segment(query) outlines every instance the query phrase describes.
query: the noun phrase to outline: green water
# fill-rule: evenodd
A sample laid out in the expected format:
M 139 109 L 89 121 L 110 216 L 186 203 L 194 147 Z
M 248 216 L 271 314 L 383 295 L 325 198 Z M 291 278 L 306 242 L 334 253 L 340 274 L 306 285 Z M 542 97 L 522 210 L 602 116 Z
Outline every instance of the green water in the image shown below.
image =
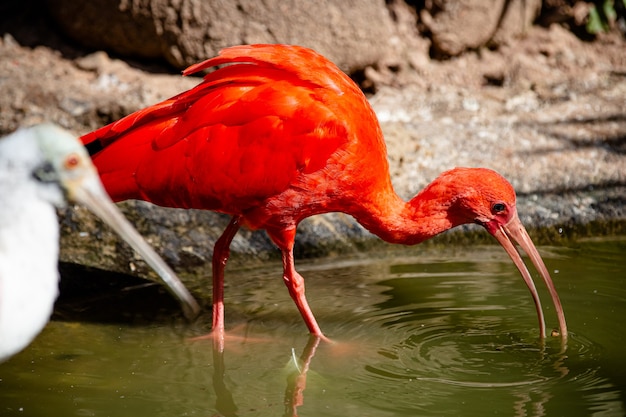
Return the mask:
M 540 247 L 540 251 L 551 271 L 563 303 L 571 335 L 565 347 L 557 337 L 540 343 L 532 300 L 520 277 L 501 248 L 494 246 L 443 249 L 417 248 L 298 264 L 307 281 L 307 295 L 322 328 L 337 343 L 331 344 L 310 339 L 282 284 L 280 265 L 273 263 L 261 269 L 227 270 L 226 307 L 227 325 L 238 339 L 228 340 L 223 355 L 213 351 L 208 340 L 191 340 L 210 330 L 209 312 L 191 325 L 182 321 L 169 297 L 153 287 L 136 286 L 104 293 L 104 289 L 78 301 L 65 291 L 55 318 L 30 347 L 0 366 L 0 416 L 370 416 L 621 416 L 626 414 L 626 237 L 580 240 L 565 247 Z M 538 281 L 549 329 L 556 326 L 556 318 L 546 291 Z M 158 309 L 145 300 L 156 300 Z

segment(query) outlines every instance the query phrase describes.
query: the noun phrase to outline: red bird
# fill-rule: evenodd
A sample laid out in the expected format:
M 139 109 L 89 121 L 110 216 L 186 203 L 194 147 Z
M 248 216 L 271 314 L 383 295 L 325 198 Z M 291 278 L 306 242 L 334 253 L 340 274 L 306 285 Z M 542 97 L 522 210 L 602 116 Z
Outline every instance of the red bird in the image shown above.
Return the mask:
M 215 245 L 213 257 L 213 334 L 224 340 L 223 278 L 231 241 L 239 228 L 264 229 L 282 253 L 283 279 L 311 334 L 324 337 L 306 300 L 303 277 L 295 270 L 293 251 L 297 225 L 306 217 L 329 212 L 342 212 L 350 215 L 371 232 L 388 242 L 414 245 L 460 224 L 479 223 L 499 241 L 520 271 L 533 297 L 539 319 L 541 337 L 545 337 L 545 324 L 538 294 L 529 272 L 512 242 L 516 241 L 529 256 L 547 285 L 558 316 L 561 336 L 566 337 L 567 329 L 562 306 L 547 269 L 517 215 L 514 189 L 504 178 L 492 170 L 481 168 L 457 168 L 443 173 L 408 203 L 394 192 L 389 173 L 385 142 L 376 115 L 358 86 L 338 68 L 322 56 L 307 48 L 283 45 L 246 45 L 223 49 L 218 56 L 184 70 L 185 75 L 223 64 L 230 64 L 207 74 L 199 85 L 174 97 L 135 113 L 86 135 L 82 139 L 89 149 L 106 189 L 114 200 L 138 199 L 169 207 L 213 210 L 232 215 L 232 220 Z

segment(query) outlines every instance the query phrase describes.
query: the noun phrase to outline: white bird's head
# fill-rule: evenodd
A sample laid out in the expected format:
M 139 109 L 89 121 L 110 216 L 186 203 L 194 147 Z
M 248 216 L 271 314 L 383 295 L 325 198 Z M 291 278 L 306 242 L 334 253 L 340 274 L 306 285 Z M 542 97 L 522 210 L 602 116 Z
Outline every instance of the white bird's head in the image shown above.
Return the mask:
M 17 188 L 27 182 L 31 187 L 33 182 L 37 182 L 37 196 L 57 206 L 62 206 L 66 199 L 85 206 L 115 230 L 129 245 L 135 249 L 163 280 L 172 294 L 180 300 L 185 314 L 189 317 L 195 317 L 199 311 L 198 304 L 175 274 L 146 242 L 126 219 L 112 201 L 104 188 L 88 153 L 76 136 L 52 124 L 44 124 L 21 129 L 0 140 L 0 175 L 3 175 L 4 183 L 14 184 Z
M 86 199 L 85 193 L 97 193 L 99 199 L 102 199 L 103 190 L 96 171 L 86 150 L 75 136 L 53 124 L 41 124 L 29 129 L 35 142 L 41 153 L 42 161 L 33 171 L 34 178 L 44 184 L 58 184 L 68 200 L 86 205 L 92 210 L 91 204 Z

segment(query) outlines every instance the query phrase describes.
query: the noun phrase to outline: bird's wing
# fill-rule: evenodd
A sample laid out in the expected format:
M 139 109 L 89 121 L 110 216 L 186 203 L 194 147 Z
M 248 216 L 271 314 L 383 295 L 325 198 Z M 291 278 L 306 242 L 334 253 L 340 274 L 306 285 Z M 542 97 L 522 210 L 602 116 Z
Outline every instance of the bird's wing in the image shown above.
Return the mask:
M 348 88 L 356 88 L 346 75 L 322 57 L 307 49 L 291 46 L 262 45 L 228 48 L 218 56 L 189 68 L 187 74 L 217 65 L 232 64 L 208 74 L 201 84 L 168 100 L 134 113 L 116 122 L 83 136 L 82 140 L 90 150 L 106 188 L 115 200 L 142 199 L 166 206 L 206 208 L 233 212 L 232 206 L 242 210 L 286 189 L 300 176 L 323 168 L 332 154 L 348 141 L 348 127 L 334 105 Z

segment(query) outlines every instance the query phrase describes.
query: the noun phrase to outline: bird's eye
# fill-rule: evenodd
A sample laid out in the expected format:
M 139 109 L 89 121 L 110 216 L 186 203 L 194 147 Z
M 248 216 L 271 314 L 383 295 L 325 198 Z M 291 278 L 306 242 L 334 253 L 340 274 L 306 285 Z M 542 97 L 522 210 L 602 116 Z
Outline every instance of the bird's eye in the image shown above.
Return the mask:
M 47 183 L 56 182 L 58 178 L 57 174 L 53 166 L 50 162 L 45 162 L 34 169 L 32 174 L 35 179 L 43 183 Z
M 492 213 L 497 214 L 502 212 L 506 210 L 506 205 L 503 203 L 494 203 L 492 206 Z
M 69 170 L 71 170 L 75 168 L 80 165 L 80 157 L 76 154 L 69 154 L 64 161 L 64 167 Z

